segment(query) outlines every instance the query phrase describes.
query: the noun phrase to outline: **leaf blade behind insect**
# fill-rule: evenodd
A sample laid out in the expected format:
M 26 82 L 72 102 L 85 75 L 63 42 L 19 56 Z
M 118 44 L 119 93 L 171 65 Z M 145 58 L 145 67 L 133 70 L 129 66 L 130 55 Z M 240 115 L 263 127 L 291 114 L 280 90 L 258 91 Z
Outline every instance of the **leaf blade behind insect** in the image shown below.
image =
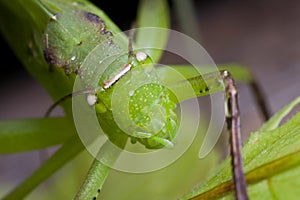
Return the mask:
M 136 34 L 136 44 L 138 48 L 145 48 L 150 47 L 150 48 L 144 50 L 152 59 L 155 63 L 159 61 L 162 55 L 163 51 L 168 39 L 168 33 L 166 29 L 170 27 L 169 9 L 167 1 L 163 0 L 156 0 L 150 1 L 146 0 L 142 0 L 140 3 L 137 15 L 137 27 L 139 28 Z M 155 47 L 155 49 L 151 48 L 152 47 Z
M 67 139 L 71 137 L 74 132 L 74 126 L 65 118 L 43 118 L 39 119 L 34 119 L 12 120 L 0 121 L 0 154 L 4 154 L 21 152 L 33 150 L 40 149 L 59 144 L 64 143 Z
M 297 192 L 300 180 L 300 161 L 299 157 L 300 151 L 300 128 L 299 124 L 300 118 L 300 112 L 291 119 L 291 120 L 279 127 L 270 131 L 252 133 L 243 149 L 244 167 L 248 184 L 248 192 L 251 199 L 256 199 L 281 197 L 285 194 L 289 195 L 291 199 L 295 199 L 300 192 Z M 202 199 L 223 198 L 232 198 L 231 188 L 232 188 L 230 160 L 227 158 L 222 165 L 217 173 L 210 178 L 206 183 L 197 188 L 184 198 Z M 275 117 L 284 117 L 283 113 L 295 105 L 297 99 L 281 110 Z M 293 180 L 289 181 L 287 177 L 293 177 Z M 282 188 L 288 189 L 288 192 Z M 277 191 L 273 189 L 277 187 Z M 290 186 L 294 183 L 294 186 Z
M 290 113 L 290 112 L 296 105 L 300 104 L 300 97 L 298 97 L 289 104 L 287 105 L 275 115 L 258 130 L 261 132 L 272 130 L 278 127 L 283 118 Z
M 77 155 L 82 151 L 84 150 L 84 146 L 82 146 L 82 144 L 80 140 L 77 136 L 73 136 L 73 137 L 62 145 L 60 149 L 59 149 L 44 163 L 25 180 L 14 189 L 6 195 L 3 199 L 22 199 L 27 195 L 34 189 L 39 185 L 46 180 L 54 173 L 65 165 Z

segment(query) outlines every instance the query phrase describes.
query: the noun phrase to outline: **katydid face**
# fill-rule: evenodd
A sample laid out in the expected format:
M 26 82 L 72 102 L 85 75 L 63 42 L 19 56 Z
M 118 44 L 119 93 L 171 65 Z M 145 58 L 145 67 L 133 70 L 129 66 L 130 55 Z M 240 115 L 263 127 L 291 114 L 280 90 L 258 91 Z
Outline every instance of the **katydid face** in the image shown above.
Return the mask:
M 124 65 L 112 75 L 108 75 L 113 67 L 123 59 L 128 59 L 126 55 L 122 56 L 114 62 L 108 68 L 103 74 L 100 83 L 104 89 L 97 92 L 96 95 L 98 99 L 95 105 L 96 110 L 99 121 L 105 133 L 110 137 L 116 134 L 126 134 L 130 137 L 132 142 L 139 142 L 148 148 L 152 148 L 172 147 L 178 125 L 177 117 L 173 110 L 176 108 L 176 104 L 169 99 L 169 90 L 161 84 L 151 60 L 149 56 L 143 52 L 139 52 L 129 58 L 130 62 Z

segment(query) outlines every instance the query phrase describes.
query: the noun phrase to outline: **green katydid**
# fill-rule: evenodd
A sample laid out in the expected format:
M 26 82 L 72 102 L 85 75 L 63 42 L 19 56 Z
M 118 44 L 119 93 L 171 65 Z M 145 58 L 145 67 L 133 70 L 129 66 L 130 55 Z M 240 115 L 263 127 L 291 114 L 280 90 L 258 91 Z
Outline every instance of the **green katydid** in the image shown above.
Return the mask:
M 115 140 L 116 134 L 129 137 L 134 142 L 138 141 L 147 148 L 154 149 L 166 147 L 173 147 L 173 141 L 176 135 L 178 124 L 176 115 L 173 111 L 179 101 L 176 97 L 173 92 L 178 92 L 185 88 L 187 84 L 191 85 L 197 96 L 210 94 L 211 92 L 222 91 L 225 83 L 226 90 L 225 93 L 227 113 L 227 121 L 231 136 L 231 151 L 233 170 L 237 199 L 247 199 L 246 184 L 242 167 L 241 149 L 239 121 L 239 111 L 237 99 L 237 90 L 234 82 L 228 71 L 217 72 L 203 75 L 199 77 L 195 77 L 172 84 L 166 88 L 160 81 L 155 70 L 151 64 L 151 58 L 145 53 L 141 51 L 134 52 L 132 49 L 132 42 L 129 42 L 129 46 L 128 55 L 119 56 L 104 72 L 101 76 L 96 89 L 85 89 L 64 97 L 51 106 L 47 113 L 47 116 L 54 107 L 64 100 L 75 95 L 87 93 L 87 104 L 95 107 L 98 119 L 100 124 L 104 124 L 104 131 L 111 140 Z M 129 129 L 129 134 L 122 130 L 115 121 L 112 111 L 111 99 L 114 88 L 120 85 L 127 87 L 133 88 L 132 84 L 139 84 L 136 80 L 148 83 L 146 79 L 151 80 L 151 83 L 145 84 L 135 90 L 129 95 L 130 101 L 129 110 L 130 120 L 134 121 L 135 125 Z M 49 36 L 46 32 L 46 56 L 49 55 Z M 124 92 L 118 95 L 120 99 L 124 99 L 128 96 L 128 92 Z M 150 116 L 156 112 L 161 116 L 153 120 Z M 121 109 L 117 113 L 123 117 L 125 111 Z M 85 77 L 84 72 L 79 70 L 79 77 Z M 113 43 L 111 38 L 109 38 L 107 44 L 112 45 Z M 165 116 L 166 120 L 162 121 Z M 163 123 L 162 127 L 158 126 Z
M 72 25 L 76 24 L 76 27 L 85 20 L 91 22 L 90 27 L 91 33 L 100 31 L 101 39 L 105 40 L 110 37 L 111 33 L 106 30 L 101 20 L 97 15 L 84 11 L 74 11 L 62 13 L 57 11 L 59 7 L 49 5 L 49 1 L 42 2 L 48 6 L 39 5 L 42 9 L 47 11 L 47 15 L 50 15 L 51 22 L 49 23 L 57 27 L 49 28 L 48 32 L 44 35 L 45 47 L 44 55 L 49 64 L 59 68 L 53 68 L 53 74 L 57 74 L 62 72 L 61 67 L 72 79 L 73 73 L 79 73 L 81 63 L 87 54 L 86 50 L 91 50 L 96 42 L 100 42 L 96 36 L 96 41 L 84 42 L 77 40 L 73 41 L 75 45 L 83 49 L 77 51 L 78 54 L 67 52 L 68 48 L 63 48 L 58 45 L 65 45 L 61 43 L 53 46 L 53 36 L 64 33 L 70 38 L 74 39 L 72 34 Z M 102 89 L 95 91 L 96 97 L 91 94 L 93 90 L 83 90 L 89 93 L 88 104 L 95 105 L 100 121 L 104 110 L 109 108 L 105 101 L 109 100 L 109 91 L 126 79 L 134 71 L 143 69 L 144 62 L 150 61 L 148 55 L 143 52 L 133 52 L 129 50 L 129 57 L 123 56 L 119 65 L 114 65 L 120 68 L 112 73 L 108 71 L 106 72 L 109 78 L 104 78 L 106 79 L 99 82 Z M 228 86 L 227 92 L 229 113 L 228 111 L 228 122 L 233 131 L 233 135 L 239 136 L 238 123 L 238 112 L 236 98 L 236 91 L 234 83 L 227 72 L 222 72 L 222 77 L 218 72 L 198 77 L 192 78 L 169 87 L 179 91 L 186 84 L 191 84 L 195 90 L 197 95 L 204 95 L 223 90 L 223 79 L 224 77 Z M 175 136 L 176 124 L 176 118 L 172 112 L 174 105 L 177 101 L 168 90 L 157 82 L 157 84 L 151 85 L 140 89 L 144 91 L 150 88 L 155 94 L 151 102 L 161 98 L 159 104 L 164 106 L 167 117 L 174 121 L 165 125 L 169 133 L 159 133 L 158 135 L 148 134 L 144 130 L 136 132 L 131 138 L 138 141 L 147 147 L 152 148 L 157 148 L 165 146 L 172 146 L 172 140 Z M 238 157 L 238 163 L 232 165 L 239 171 L 234 173 L 236 177 L 240 175 L 243 177 L 242 168 L 240 161 L 239 149 L 236 149 L 233 153 L 235 158 Z M 133 108 L 133 117 L 139 118 L 142 110 L 138 105 L 136 109 Z M 242 182 L 241 184 L 236 184 L 236 188 L 240 187 L 245 190 L 243 178 L 235 179 Z M 239 139 L 232 136 L 234 146 L 239 148 Z M 60 24 L 65 20 L 71 20 L 74 24 L 70 23 L 66 25 Z M 144 124 L 146 123 L 151 124 L 151 120 L 147 119 L 139 122 Z M 53 52 L 53 47 L 57 47 L 63 52 Z M 210 80 L 216 83 L 215 85 L 205 85 Z M 236 192 L 245 198 L 245 192 Z M 116 139 L 109 133 L 107 133 L 112 140 Z M 210 90 L 213 86 L 217 87 L 215 91 Z M 149 74 L 156 80 L 155 74 Z M 59 15 L 51 14 L 52 12 L 58 12 Z M 57 59 L 57 55 L 64 56 Z M 136 92 L 133 98 L 138 97 Z M 49 12 L 49 6 L 53 10 Z M 133 102 L 140 104 L 137 100 Z M 106 94 L 108 97 L 101 96 Z M 63 30 L 59 29 L 59 25 Z M 67 17 L 64 19 L 61 17 Z M 112 123 L 113 121 L 108 121 Z

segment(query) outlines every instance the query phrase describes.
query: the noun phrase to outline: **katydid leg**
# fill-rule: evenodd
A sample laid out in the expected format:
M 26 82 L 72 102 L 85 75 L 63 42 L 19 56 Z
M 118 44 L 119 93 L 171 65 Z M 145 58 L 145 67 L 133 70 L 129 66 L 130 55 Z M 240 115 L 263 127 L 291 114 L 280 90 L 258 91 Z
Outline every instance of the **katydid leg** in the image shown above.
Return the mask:
M 235 190 L 235 196 L 237 200 L 247 200 L 248 198 L 246 181 L 243 169 L 243 161 L 241 151 L 242 146 L 241 143 L 240 119 L 240 113 L 238 103 L 238 93 L 236 85 L 234 80 L 228 71 L 222 71 L 221 74 L 223 78 L 225 86 L 225 96 L 226 102 L 225 106 L 227 107 L 226 111 L 226 117 L 227 125 L 230 137 L 230 149 L 232 168 L 233 178 Z
M 224 91 L 224 85 L 225 87 L 225 98 L 226 120 L 229 133 L 230 137 L 230 152 L 232 163 L 232 170 L 234 186 L 235 194 L 236 199 L 241 200 L 248 200 L 247 186 L 243 169 L 243 164 L 241 150 L 241 142 L 240 119 L 240 113 L 238 103 L 238 93 L 236 85 L 234 80 L 228 71 L 225 70 L 220 72 L 213 72 L 205 74 L 184 80 L 170 85 L 169 90 L 175 93 L 186 90 L 184 89 L 191 86 L 196 94 L 187 94 L 180 98 L 181 101 L 191 98 L 196 95 L 197 96 L 203 96 L 218 92 Z
M 73 97 L 83 94 L 91 94 L 95 93 L 95 89 L 89 88 L 81 90 L 80 90 L 69 94 L 64 96 L 52 104 L 47 110 L 45 114 L 45 117 L 49 117 L 54 109 L 63 102 L 67 100 L 67 99 L 71 99 Z

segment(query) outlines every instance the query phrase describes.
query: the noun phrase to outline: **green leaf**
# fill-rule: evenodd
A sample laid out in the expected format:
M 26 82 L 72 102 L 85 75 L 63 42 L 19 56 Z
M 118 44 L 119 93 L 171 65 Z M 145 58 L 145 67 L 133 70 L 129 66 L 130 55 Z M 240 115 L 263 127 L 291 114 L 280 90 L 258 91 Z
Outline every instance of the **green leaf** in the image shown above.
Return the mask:
M 48 178 L 54 173 L 66 164 L 77 155 L 84 149 L 80 140 L 77 136 L 72 137 L 72 138 L 62 145 L 62 147 L 52 156 L 39 168 L 30 176 L 22 183 L 19 185 L 13 190 L 2 199 L 8 200 L 11 199 L 22 199 L 27 195 L 35 188 L 43 182 Z
M 180 26 L 180 31 L 190 36 L 200 43 L 201 39 L 200 34 L 200 29 L 197 15 L 196 10 L 195 2 L 191 0 L 183 0 L 185 1 L 179 0 L 172 0 L 175 12 L 176 18 L 178 20 L 179 28 Z
M 80 188 L 75 197 L 75 199 L 79 200 L 84 199 L 93 199 L 97 198 L 108 175 L 111 169 L 110 167 L 103 163 L 108 163 L 112 164 L 116 161 L 119 156 L 121 152 L 119 149 L 115 148 L 111 145 L 110 141 L 108 141 L 102 146 L 101 147 L 98 153 L 98 157 L 100 160 L 96 159 L 94 160 L 84 181 Z M 126 137 L 122 142 L 122 146 L 124 147 L 126 143 L 127 139 Z
M 170 21 L 169 12 L 169 6 L 166 0 L 141 0 L 139 6 L 137 16 L 137 27 L 143 29 L 138 29 L 136 35 L 136 44 L 138 48 L 150 48 L 143 50 L 153 59 L 154 63 L 158 62 L 162 55 L 163 51 L 168 39 L 168 33 L 166 28 L 169 28 Z M 155 47 L 155 49 L 152 48 Z
M 283 118 L 290 113 L 293 108 L 300 103 L 300 97 L 298 97 L 289 104 L 287 105 L 280 111 L 274 116 L 258 130 L 261 132 L 272 130 L 278 127 Z
M 248 192 L 251 199 L 283 199 L 284 195 L 289 195 L 289 199 L 298 199 L 299 195 L 298 191 L 300 179 L 300 113 L 298 113 L 289 121 L 278 128 L 267 131 L 259 131 L 252 133 L 243 149 L 244 167 L 246 173 L 246 177 L 248 185 Z M 233 198 L 232 193 L 232 181 L 230 160 L 228 157 L 222 165 L 217 173 L 211 177 L 208 181 L 197 188 L 184 198 L 205 199 L 223 198 L 225 197 L 230 199 Z M 299 97 L 276 114 L 273 118 L 281 121 L 286 115 L 299 101 Z
M 65 118 L 44 118 L 40 119 L 30 119 L 18 120 L 4 121 L 0 121 L 0 154 L 13 153 L 21 152 L 39 149 L 47 147 L 64 143 L 68 139 L 72 136 L 75 132 L 74 126 Z

